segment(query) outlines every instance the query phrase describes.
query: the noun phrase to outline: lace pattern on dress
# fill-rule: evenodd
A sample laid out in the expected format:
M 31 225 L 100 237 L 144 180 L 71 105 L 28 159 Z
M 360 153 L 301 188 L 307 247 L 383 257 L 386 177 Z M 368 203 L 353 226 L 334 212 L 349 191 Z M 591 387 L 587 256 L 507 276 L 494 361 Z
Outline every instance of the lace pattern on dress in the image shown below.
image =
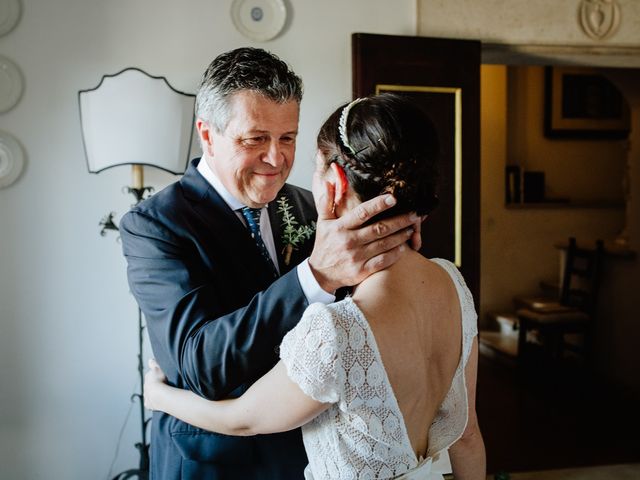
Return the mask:
M 298 325 L 286 335 L 280 348 L 280 355 L 290 377 L 308 395 L 318 401 L 335 404 L 302 428 L 303 437 L 310 464 L 305 478 L 322 479 L 389 479 L 397 477 L 417 467 L 418 461 L 411 446 L 400 410 L 382 362 L 373 333 L 362 313 L 350 297 L 340 302 L 328 306 L 314 304 L 309 307 Z M 430 456 L 449 446 L 463 433 L 467 419 L 467 398 L 464 383 L 464 370 L 475 328 L 473 301 L 457 269 L 447 262 L 444 267 L 450 274 L 458 290 L 463 316 L 463 353 L 450 390 L 433 423 L 429 429 Z M 445 261 L 437 261 L 441 266 Z
M 335 328 L 326 328 L 332 323 L 331 314 L 325 309 L 324 305 L 317 303 L 308 307 L 298 325 L 286 335 L 280 347 L 280 356 L 287 369 L 288 376 L 295 381 L 305 394 L 317 401 L 325 403 L 336 403 L 339 398 L 338 370 L 341 369 L 337 355 L 338 342 L 336 336 L 337 332 Z

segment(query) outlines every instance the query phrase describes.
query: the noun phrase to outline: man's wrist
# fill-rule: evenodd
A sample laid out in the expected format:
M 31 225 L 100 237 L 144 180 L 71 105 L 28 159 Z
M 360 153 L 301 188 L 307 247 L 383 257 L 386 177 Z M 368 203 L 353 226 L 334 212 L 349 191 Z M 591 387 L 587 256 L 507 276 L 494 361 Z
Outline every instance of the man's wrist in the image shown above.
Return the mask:
M 328 304 L 335 301 L 335 297 L 334 293 L 336 289 L 322 284 L 319 279 L 317 274 L 312 267 L 309 258 L 306 258 L 297 268 L 298 277 L 302 290 L 310 304 L 318 302 Z
M 318 284 L 324 291 L 329 292 L 335 293 L 342 285 L 338 284 L 332 280 L 319 269 L 314 267 L 313 262 L 310 256 L 309 261 L 309 267 L 310 271 L 314 276 Z

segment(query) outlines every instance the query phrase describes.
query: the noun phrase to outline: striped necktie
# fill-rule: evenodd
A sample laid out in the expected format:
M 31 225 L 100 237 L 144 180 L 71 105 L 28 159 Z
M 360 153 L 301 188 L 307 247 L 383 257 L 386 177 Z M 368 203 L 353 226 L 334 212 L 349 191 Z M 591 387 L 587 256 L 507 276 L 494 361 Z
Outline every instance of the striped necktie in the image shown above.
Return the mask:
M 251 235 L 255 242 L 262 256 L 269 265 L 275 278 L 280 277 L 277 270 L 262 238 L 260 231 L 260 223 L 261 209 L 257 208 L 243 207 L 240 211 L 247 222 Z

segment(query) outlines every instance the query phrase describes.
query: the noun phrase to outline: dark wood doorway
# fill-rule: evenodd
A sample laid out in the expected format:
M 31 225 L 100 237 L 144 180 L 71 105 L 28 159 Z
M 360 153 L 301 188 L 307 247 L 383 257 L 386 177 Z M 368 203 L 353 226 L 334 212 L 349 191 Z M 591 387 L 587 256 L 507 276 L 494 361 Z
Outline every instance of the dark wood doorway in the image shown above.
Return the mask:
M 480 123 L 479 111 L 480 91 L 480 61 L 481 43 L 477 41 L 357 33 L 352 36 L 353 79 L 353 98 L 390 91 L 409 96 L 432 118 L 438 131 L 441 145 L 440 188 L 439 192 L 440 206 L 432 213 L 423 226 L 423 253 L 428 257 L 440 257 L 454 262 L 461 270 L 478 306 L 479 303 L 480 247 Z

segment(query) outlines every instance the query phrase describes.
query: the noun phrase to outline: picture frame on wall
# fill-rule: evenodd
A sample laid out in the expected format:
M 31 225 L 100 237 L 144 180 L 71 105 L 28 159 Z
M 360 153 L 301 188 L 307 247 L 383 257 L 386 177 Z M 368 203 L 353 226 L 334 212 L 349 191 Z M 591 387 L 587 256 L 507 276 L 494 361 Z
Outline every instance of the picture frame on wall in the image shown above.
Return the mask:
M 546 137 L 553 138 L 597 139 L 622 139 L 628 136 L 630 129 L 630 112 L 628 104 L 619 89 L 603 74 L 596 69 L 577 67 L 560 67 L 554 66 L 545 68 L 544 133 Z

